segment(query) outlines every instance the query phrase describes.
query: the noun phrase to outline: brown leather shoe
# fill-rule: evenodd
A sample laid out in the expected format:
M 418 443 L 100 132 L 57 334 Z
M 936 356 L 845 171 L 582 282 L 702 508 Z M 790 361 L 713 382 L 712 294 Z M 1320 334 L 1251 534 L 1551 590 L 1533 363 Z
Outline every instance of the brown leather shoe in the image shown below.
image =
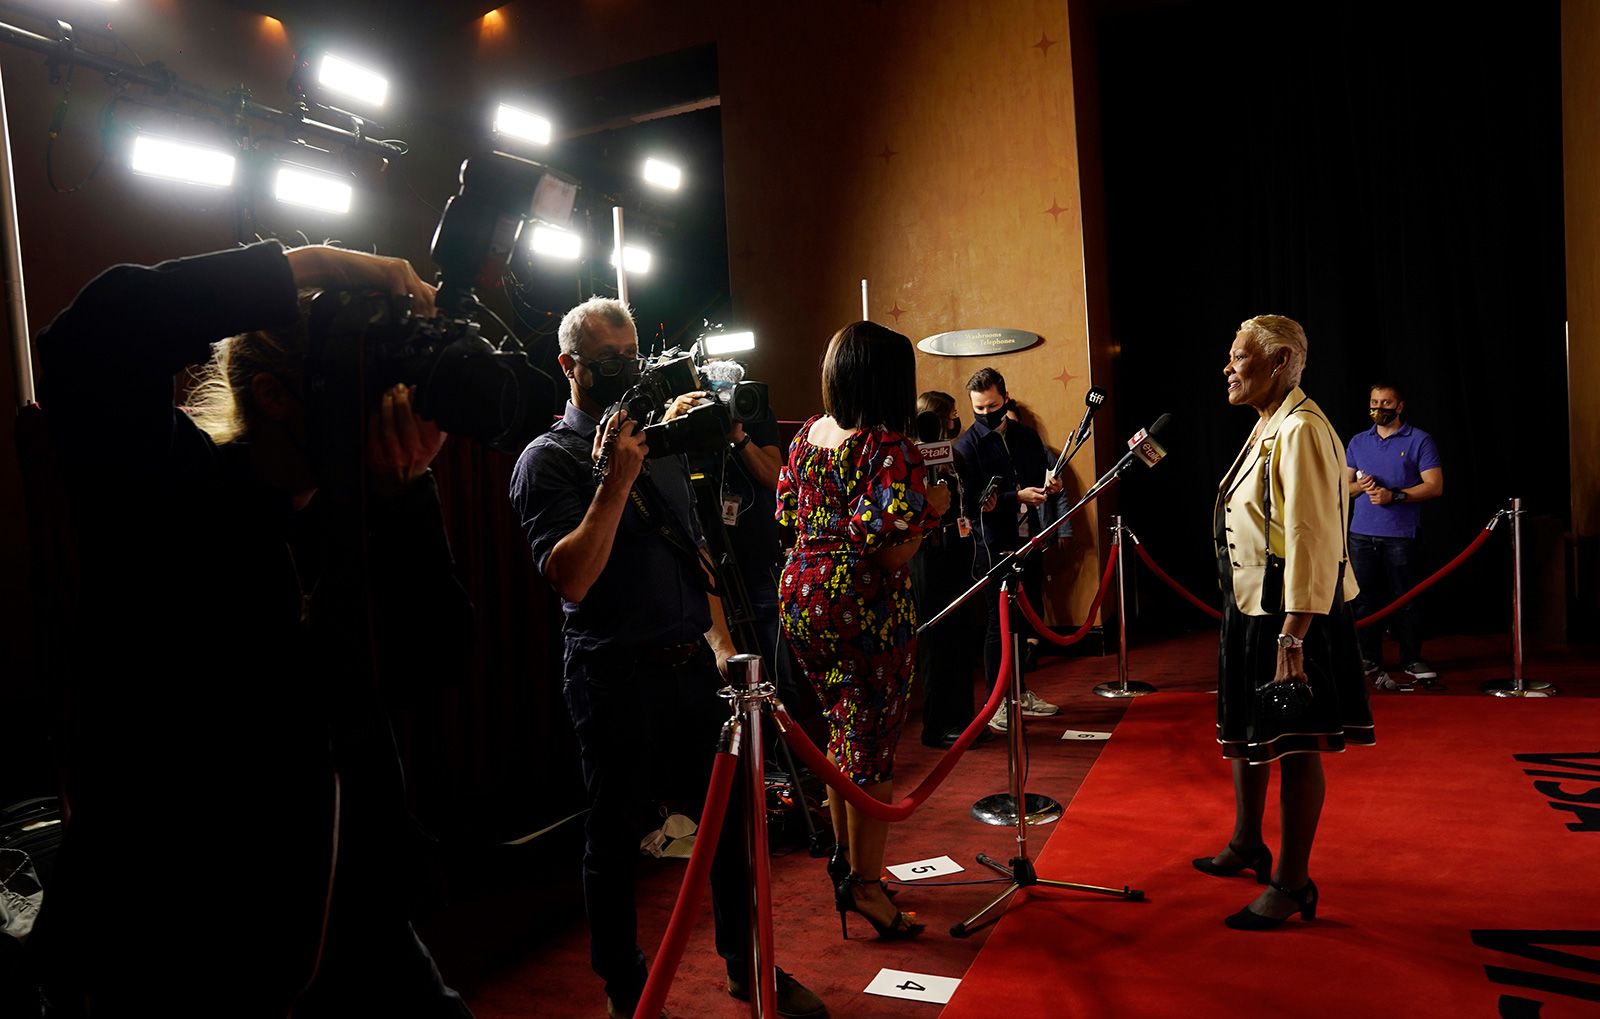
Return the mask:
M 828 1010 L 819 997 L 781 968 L 776 970 L 777 1013 L 785 1019 L 821 1019 L 828 1016 Z M 745 977 L 736 977 L 729 975 L 727 987 L 729 995 L 737 1000 L 748 1001 L 750 996 Z

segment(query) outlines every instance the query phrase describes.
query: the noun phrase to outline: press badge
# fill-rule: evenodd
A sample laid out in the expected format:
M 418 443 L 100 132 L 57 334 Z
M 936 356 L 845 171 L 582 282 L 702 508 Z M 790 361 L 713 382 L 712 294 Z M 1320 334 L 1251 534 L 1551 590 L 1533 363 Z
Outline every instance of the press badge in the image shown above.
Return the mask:
M 971 537 L 972 529 L 970 520 L 964 516 L 959 516 L 956 522 L 959 537 L 965 539 Z
M 732 526 L 737 525 L 741 500 L 738 495 L 729 495 L 722 501 L 722 520 L 725 525 Z

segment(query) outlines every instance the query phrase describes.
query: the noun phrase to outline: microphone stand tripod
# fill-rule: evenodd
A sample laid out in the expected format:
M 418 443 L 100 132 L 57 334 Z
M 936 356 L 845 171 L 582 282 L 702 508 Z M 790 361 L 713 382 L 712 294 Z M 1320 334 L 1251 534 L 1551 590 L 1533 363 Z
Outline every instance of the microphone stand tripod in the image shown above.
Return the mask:
M 1017 854 L 1005 865 L 984 853 L 978 853 L 976 862 L 1010 879 L 1010 884 L 981 910 L 950 928 L 952 937 L 964 938 L 993 920 L 983 919 L 998 910 L 1018 889 L 1040 886 L 1102 894 L 1134 901 L 1144 901 L 1144 893 L 1126 885 L 1116 888 L 1038 878 L 1028 850 L 1028 825 L 1049 823 L 1061 817 L 1062 807 L 1054 799 L 1025 792 L 1022 708 L 1022 636 L 1018 625 L 1011 626 L 1011 678 L 1007 695 L 1009 792 L 982 798 L 972 807 L 974 816 L 988 824 L 1016 826 Z M 1017 607 L 1024 559 L 1043 545 L 1045 538 L 1119 477 L 1133 461 L 1130 454 L 1091 487 L 1079 501 L 1022 546 L 1003 557 L 970 588 L 921 627 L 919 632 L 939 623 L 1001 574 L 1009 574 L 1000 586 L 1007 603 L 1003 609 L 1014 625 L 1021 620 Z

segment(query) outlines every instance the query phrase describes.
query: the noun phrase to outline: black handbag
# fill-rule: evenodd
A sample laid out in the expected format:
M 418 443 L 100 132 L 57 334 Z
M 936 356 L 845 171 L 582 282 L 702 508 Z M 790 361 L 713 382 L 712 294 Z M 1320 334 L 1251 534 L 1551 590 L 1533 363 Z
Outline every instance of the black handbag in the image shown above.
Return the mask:
M 1314 697 L 1313 691 L 1309 682 L 1288 681 L 1284 682 L 1270 681 L 1255 688 L 1257 717 L 1271 719 L 1281 726 L 1298 721 L 1308 713 Z

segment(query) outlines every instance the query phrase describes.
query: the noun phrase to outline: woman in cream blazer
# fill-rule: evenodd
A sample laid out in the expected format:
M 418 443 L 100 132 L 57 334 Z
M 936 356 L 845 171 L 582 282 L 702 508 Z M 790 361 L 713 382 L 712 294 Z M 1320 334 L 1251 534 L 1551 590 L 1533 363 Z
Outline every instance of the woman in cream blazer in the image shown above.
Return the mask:
M 1268 930 L 1298 912 L 1306 920 L 1314 919 L 1319 895 L 1307 869 L 1326 787 L 1320 754 L 1373 743 L 1373 731 L 1349 601 L 1358 592 L 1345 550 L 1347 504 L 1344 446 L 1316 404 L 1298 387 L 1308 348 L 1301 326 L 1283 316 L 1260 316 L 1244 322 L 1232 344 L 1224 371 L 1229 404 L 1252 407 L 1259 415 L 1257 425 L 1219 487 L 1214 518 L 1220 582 L 1225 603 L 1219 660 L 1218 740 L 1232 765 L 1237 810 L 1232 837 L 1222 853 L 1193 860 L 1196 869 L 1220 877 L 1249 870 L 1270 887 L 1226 923 L 1235 929 Z M 1271 761 L 1280 761 L 1281 837 L 1277 868 L 1261 832 Z M 1285 712 L 1273 707 L 1274 693 L 1299 694 L 1300 710 Z M 1272 684 L 1301 684 L 1303 689 L 1279 690 Z

